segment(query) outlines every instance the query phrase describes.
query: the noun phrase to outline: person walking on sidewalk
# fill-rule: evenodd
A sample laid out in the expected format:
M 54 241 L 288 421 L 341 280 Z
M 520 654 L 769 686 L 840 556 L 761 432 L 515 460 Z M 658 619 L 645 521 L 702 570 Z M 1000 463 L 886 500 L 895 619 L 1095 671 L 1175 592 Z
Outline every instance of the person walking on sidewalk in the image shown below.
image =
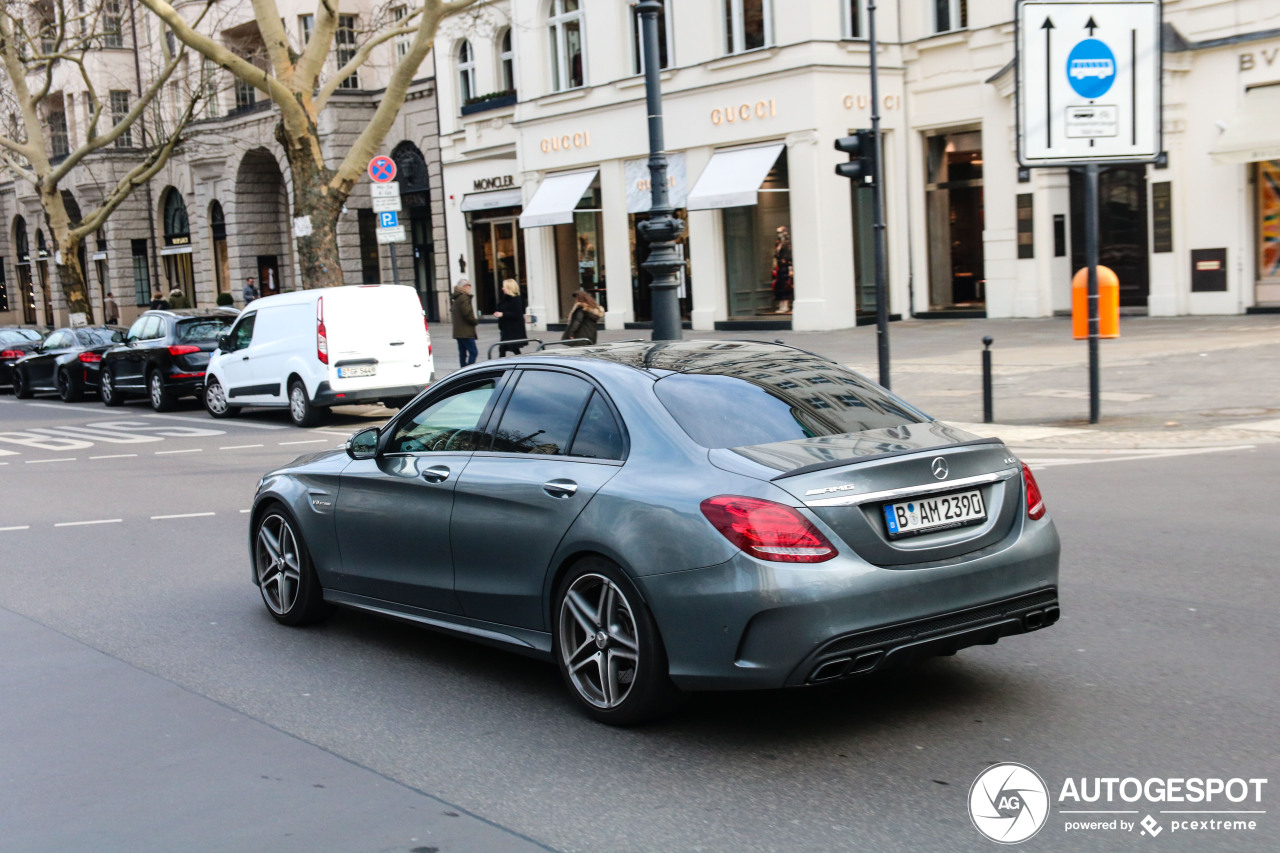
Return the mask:
M 192 307 L 186 294 L 179 286 L 175 285 L 170 292 L 168 301 L 170 309 L 183 309 Z
M 455 285 L 451 302 L 451 315 L 453 336 L 457 342 L 460 367 L 465 367 L 476 362 L 478 354 L 476 339 L 477 335 L 477 320 L 473 308 L 470 282 L 464 278 Z
M 108 291 L 104 302 L 104 322 L 107 324 L 115 324 L 119 322 L 119 310 L 118 305 L 111 291 Z
M 561 340 L 586 339 L 591 344 L 596 344 L 600 319 L 604 317 L 605 311 L 594 299 L 590 294 L 583 290 L 579 290 L 574 294 L 575 304 L 569 315 L 566 329 Z
M 246 306 L 259 297 L 259 293 L 254 284 L 254 280 L 253 276 L 249 276 L 242 291 L 242 297 Z
M 500 341 L 518 341 L 527 339 L 525 319 L 526 305 L 518 283 L 515 279 L 505 279 L 502 283 L 503 298 L 497 303 L 493 316 L 499 320 Z M 519 356 L 524 345 L 499 344 L 499 356 L 505 356 L 508 352 Z

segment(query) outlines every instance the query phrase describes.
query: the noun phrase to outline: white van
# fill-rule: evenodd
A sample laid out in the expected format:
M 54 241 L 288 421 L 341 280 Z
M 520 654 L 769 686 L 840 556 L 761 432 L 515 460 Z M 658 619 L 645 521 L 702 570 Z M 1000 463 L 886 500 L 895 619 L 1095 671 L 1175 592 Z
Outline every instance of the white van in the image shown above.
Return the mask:
M 207 412 L 215 418 L 235 416 L 242 406 L 288 407 L 293 422 L 300 426 L 313 426 L 330 406 L 379 401 L 397 408 L 426 388 L 433 379 L 433 360 L 429 333 L 417 292 L 412 287 L 397 285 L 361 285 L 298 291 L 265 297 L 251 302 L 220 342 L 209 363 L 202 395 Z

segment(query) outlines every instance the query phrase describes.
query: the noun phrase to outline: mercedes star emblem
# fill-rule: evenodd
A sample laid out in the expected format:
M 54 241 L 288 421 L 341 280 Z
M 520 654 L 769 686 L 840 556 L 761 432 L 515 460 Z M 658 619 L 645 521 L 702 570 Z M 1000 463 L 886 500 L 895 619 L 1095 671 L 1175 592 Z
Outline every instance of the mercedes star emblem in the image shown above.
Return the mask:
M 947 478 L 949 474 L 949 467 L 947 461 L 941 457 L 936 457 L 931 464 L 931 470 L 936 479 L 943 480 Z

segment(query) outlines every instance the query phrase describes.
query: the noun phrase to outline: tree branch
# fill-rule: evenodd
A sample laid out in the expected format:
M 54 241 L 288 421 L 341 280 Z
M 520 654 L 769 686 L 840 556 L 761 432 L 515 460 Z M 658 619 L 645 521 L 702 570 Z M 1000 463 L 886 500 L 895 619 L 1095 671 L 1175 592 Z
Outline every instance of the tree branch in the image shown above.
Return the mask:
M 398 36 L 412 34 L 418 30 L 418 24 L 408 24 L 389 30 L 385 30 L 369 39 L 359 47 L 354 57 L 324 84 L 315 97 L 315 109 L 317 113 L 323 110 L 329 99 L 345 79 L 358 70 L 368 59 L 374 48 Z M 417 17 L 422 9 L 418 9 L 405 18 Z
M 275 0 L 251 0 L 256 21 L 275 75 L 284 85 L 290 85 L 295 71 L 294 63 L 290 55 L 288 42 L 283 23 Z
M 337 30 L 338 14 L 334 0 L 318 0 L 312 32 L 310 40 L 306 45 L 295 69 L 295 83 L 301 92 L 309 94 L 315 90 L 318 79 L 326 61 Z

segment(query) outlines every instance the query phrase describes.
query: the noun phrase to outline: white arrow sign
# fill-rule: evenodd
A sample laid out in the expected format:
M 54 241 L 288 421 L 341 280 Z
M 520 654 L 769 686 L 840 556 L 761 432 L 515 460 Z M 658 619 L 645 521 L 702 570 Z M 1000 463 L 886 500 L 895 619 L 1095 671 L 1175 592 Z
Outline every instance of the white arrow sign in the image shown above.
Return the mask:
M 1158 0 L 1093 0 L 1089 2 L 1059 2 L 1055 0 L 1019 0 L 1016 11 L 1017 61 L 1018 157 L 1023 166 L 1054 166 L 1100 162 L 1153 161 L 1161 152 L 1161 10 Z

